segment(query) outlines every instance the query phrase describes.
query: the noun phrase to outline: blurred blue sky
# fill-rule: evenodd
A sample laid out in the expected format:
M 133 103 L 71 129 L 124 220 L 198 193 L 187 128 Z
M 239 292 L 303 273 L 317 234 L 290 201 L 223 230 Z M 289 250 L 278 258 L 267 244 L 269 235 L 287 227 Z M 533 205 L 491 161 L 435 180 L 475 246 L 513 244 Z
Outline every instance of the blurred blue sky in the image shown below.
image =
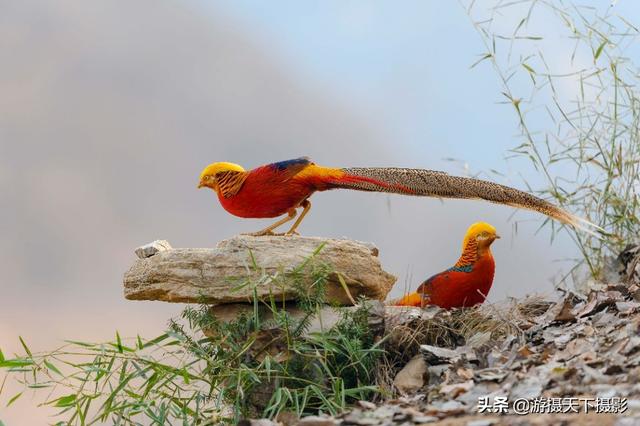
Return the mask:
M 324 92 L 381 127 L 390 143 L 400 145 L 414 154 L 402 157 L 402 164 L 423 167 L 427 164 L 456 171 L 456 164 L 446 164 L 441 160 L 454 158 L 468 163 L 474 172 L 494 170 L 514 174 L 505 161 L 507 150 L 517 145 L 517 124 L 511 105 L 505 105 L 496 73 L 487 62 L 471 69 L 471 65 L 487 51 L 471 22 L 486 17 L 497 7 L 495 26 L 497 34 L 509 35 L 530 10 L 531 1 L 511 2 L 487 0 L 475 1 L 472 14 L 467 13 L 468 1 L 331 1 L 319 2 L 240 0 L 238 1 L 202 2 L 202 6 L 230 18 L 228 23 L 248 34 L 306 85 L 315 84 L 318 91 Z M 570 72 L 579 66 L 580 56 L 572 66 L 568 59 L 574 44 L 562 22 L 551 14 L 546 6 L 533 7 L 531 26 L 525 25 L 527 34 L 544 36 L 545 40 L 530 44 L 529 54 L 544 46 L 545 55 L 552 59 L 551 69 L 557 72 Z M 601 16 L 621 16 L 631 22 L 640 17 L 640 2 L 624 1 L 578 1 L 576 6 L 588 19 L 595 10 Z M 536 184 L 536 174 L 520 168 L 525 164 L 516 162 L 516 172 L 525 173 L 531 183 Z M 526 97 L 528 85 L 515 83 L 516 94 Z M 640 53 L 637 44 L 628 53 Z M 571 2 L 557 4 L 571 8 Z
M 482 44 L 462 6 L 456 2 L 424 1 L 404 1 L 401 8 L 396 2 L 337 1 L 321 2 L 287 2 L 233 1 L 214 4 L 216 13 L 223 11 L 240 27 L 254 34 L 256 39 L 301 80 L 316 82 L 319 91 L 326 91 L 370 121 L 377 123 L 383 128 L 390 143 L 402 145 L 398 150 L 410 149 L 414 154 L 408 159 L 412 166 L 424 166 L 427 159 L 431 165 L 438 165 L 443 158 L 453 157 L 470 161 L 478 170 L 503 166 L 504 151 L 514 143 L 510 138 L 515 128 L 511 111 L 494 103 L 499 92 L 495 76 L 489 67 L 477 67 L 471 71 L 470 66 L 484 50 Z

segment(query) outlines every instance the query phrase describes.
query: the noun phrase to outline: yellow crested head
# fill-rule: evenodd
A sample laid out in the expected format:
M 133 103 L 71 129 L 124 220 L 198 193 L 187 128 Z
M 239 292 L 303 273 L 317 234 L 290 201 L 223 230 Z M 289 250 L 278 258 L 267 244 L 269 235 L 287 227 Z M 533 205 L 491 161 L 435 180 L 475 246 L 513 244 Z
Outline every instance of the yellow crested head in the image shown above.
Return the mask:
M 216 180 L 216 176 L 218 173 L 230 171 L 245 172 L 244 168 L 239 165 L 233 163 L 227 162 L 216 162 L 218 163 L 213 163 L 205 167 L 201 173 L 200 176 L 198 188 L 205 187 L 209 187 L 216 190 L 217 185 Z
M 463 251 L 467 245 L 471 240 L 476 240 L 480 245 L 487 246 L 500 237 L 497 233 L 496 229 L 491 225 L 485 222 L 478 222 L 471 225 L 468 229 L 466 233 L 464 238 L 462 247 Z

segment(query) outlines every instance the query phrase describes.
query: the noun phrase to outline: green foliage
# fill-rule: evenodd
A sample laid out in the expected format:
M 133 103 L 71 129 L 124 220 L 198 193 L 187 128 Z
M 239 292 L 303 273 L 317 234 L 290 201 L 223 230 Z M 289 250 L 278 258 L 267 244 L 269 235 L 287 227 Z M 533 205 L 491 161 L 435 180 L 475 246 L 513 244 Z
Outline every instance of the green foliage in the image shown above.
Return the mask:
M 582 253 L 581 259 L 596 278 L 601 273 L 605 255 L 616 254 L 628 242 L 636 240 L 640 225 L 640 187 L 638 180 L 640 169 L 640 72 L 632 58 L 637 55 L 638 27 L 621 16 L 616 15 L 616 8 L 604 3 L 600 9 L 556 0 L 522 0 L 511 2 L 493 1 L 485 8 L 482 1 L 467 1 L 469 15 L 487 50 L 474 66 L 484 62 L 489 62 L 499 78 L 504 103 L 512 107 L 519 129 L 521 143 L 511 151 L 515 157 L 529 162 L 545 181 L 539 193 L 605 229 L 604 239 L 578 232 L 571 233 Z M 562 36 L 549 40 L 535 33 L 536 29 L 559 31 Z M 527 186 L 535 180 L 535 176 L 524 176 Z M 556 233 L 555 223 L 546 221 Z
M 24 355 L 8 359 L 0 351 L 0 367 L 27 389 L 45 390 L 46 396 L 42 404 L 59 409 L 60 425 L 117 424 L 121 425 L 146 424 L 216 424 L 222 422 L 234 423 L 248 415 L 273 417 L 283 410 L 298 414 L 323 412 L 338 413 L 354 401 L 370 397 L 380 391 L 374 386 L 376 365 L 382 351 L 369 330 L 367 321 L 369 307 L 363 301 L 358 309 L 345 314 L 330 331 L 308 333 L 311 319 L 324 304 L 327 280 L 332 271 L 328 267 L 316 262 L 313 255 L 292 271 L 272 275 L 260 274 L 239 284 L 253 287 L 267 283 L 274 286 L 287 284 L 295 287 L 302 316 L 293 318 L 283 302 L 270 297 L 266 302 L 254 298 L 252 309 L 230 322 L 224 322 L 212 315 L 208 306 L 184 309 L 181 318 L 170 321 L 167 332 L 153 339 L 124 339 L 116 332 L 114 341 L 100 344 L 72 341 L 54 351 L 39 353 L 32 352 L 21 337 Z M 24 390 L 8 399 L 8 406 L 22 396 Z M 260 272 L 255 264 L 252 272 Z

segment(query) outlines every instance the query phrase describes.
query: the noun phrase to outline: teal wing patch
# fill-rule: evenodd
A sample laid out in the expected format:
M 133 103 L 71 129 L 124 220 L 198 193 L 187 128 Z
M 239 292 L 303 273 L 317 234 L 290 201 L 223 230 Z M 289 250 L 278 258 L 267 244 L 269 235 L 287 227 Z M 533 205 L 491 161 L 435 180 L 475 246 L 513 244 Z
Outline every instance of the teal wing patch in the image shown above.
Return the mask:
M 473 265 L 469 264 L 470 265 L 459 266 L 455 266 L 450 268 L 445 271 L 447 272 L 463 272 L 468 273 L 472 272 L 473 268 Z

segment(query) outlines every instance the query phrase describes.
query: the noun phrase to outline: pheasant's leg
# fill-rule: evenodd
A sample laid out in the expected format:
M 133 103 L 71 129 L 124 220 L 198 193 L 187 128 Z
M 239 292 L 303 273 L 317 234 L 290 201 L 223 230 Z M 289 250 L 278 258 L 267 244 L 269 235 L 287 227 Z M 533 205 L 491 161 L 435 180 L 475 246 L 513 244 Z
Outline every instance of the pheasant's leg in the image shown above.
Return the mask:
M 305 216 L 311 208 L 311 204 L 309 200 L 305 200 L 299 205 L 304 208 L 294 224 L 293 225 L 285 234 L 286 235 L 290 235 L 297 234 L 296 230 Z
M 262 230 L 252 233 L 246 234 L 253 236 L 276 235 L 272 231 L 283 224 L 290 221 L 294 219 L 297 213 L 295 209 L 290 209 L 287 216 L 279 220 L 273 224 Z

